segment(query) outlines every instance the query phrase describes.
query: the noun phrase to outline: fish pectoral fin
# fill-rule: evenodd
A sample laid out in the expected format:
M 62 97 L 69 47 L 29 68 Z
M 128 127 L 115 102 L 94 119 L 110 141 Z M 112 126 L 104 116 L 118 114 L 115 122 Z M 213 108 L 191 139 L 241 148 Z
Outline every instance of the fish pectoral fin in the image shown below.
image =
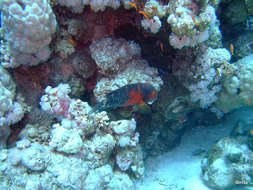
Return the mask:
M 146 103 L 144 102 L 143 102 L 140 104 L 139 103 L 139 107 L 146 108 L 150 106 Z
M 123 107 L 119 109 L 119 113 L 122 117 L 127 118 L 131 117 L 132 113 L 133 115 L 134 109 L 131 107 Z
M 135 112 L 145 114 L 150 114 L 151 113 L 151 109 L 149 105 L 147 105 L 144 101 L 143 104 L 138 104 L 133 107 L 133 112 Z

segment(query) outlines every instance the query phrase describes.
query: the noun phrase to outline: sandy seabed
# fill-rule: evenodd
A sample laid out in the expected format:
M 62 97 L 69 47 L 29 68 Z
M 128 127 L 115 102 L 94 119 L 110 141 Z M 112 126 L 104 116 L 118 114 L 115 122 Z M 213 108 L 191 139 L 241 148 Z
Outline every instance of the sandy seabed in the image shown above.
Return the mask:
M 146 169 L 144 178 L 136 182 L 136 190 L 204 190 L 213 190 L 207 187 L 201 180 L 201 161 L 205 154 L 198 156 L 193 156 L 194 151 L 200 148 L 207 150 L 209 149 L 220 139 L 228 136 L 238 120 L 241 120 L 253 123 L 253 107 L 249 107 L 240 109 L 223 117 L 221 123 L 217 125 L 211 126 L 197 126 L 192 129 L 187 131 L 184 135 L 181 141 L 180 145 L 171 151 L 157 157 L 150 157 L 145 161 L 145 165 Z M 253 190 L 253 187 L 237 187 L 230 190 Z

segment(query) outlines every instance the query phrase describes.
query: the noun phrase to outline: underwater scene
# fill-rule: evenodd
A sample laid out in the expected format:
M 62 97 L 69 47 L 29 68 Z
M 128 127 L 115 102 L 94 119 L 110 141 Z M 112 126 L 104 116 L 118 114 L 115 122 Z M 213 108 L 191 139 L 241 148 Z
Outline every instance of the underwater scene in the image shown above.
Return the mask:
M 253 190 L 253 0 L 0 0 L 0 136 L 0 190 Z

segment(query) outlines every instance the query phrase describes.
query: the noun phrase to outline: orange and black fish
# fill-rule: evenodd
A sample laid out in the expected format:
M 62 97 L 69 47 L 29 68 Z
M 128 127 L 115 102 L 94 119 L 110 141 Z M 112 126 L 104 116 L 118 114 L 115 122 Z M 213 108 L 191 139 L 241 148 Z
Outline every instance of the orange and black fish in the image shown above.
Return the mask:
M 143 104 L 153 102 L 157 97 L 157 92 L 153 86 L 151 84 L 147 83 L 134 83 L 136 84 L 132 84 L 126 85 L 118 89 L 107 94 L 106 97 L 105 101 L 99 103 L 95 106 L 91 112 L 99 112 L 101 111 L 115 109 L 119 107 L 123 107 L 134 106 L 139 104 Z

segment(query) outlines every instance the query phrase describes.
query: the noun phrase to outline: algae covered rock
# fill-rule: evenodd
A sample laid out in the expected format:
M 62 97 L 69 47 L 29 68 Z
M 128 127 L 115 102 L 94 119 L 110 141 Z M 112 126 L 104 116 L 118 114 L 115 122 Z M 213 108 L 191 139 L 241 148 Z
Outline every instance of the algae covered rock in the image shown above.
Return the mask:
M 217 142 L 215 146 L 208 152 L 206 156 L 202 161 L 202 179 L 209 187 L 217 189 L 221 189 L 232 188 L 238 182 L 244 182 L 248 184 L 252 183 L 252 168 L 253 158 L 252 160 L 253 153 L 249 149 L 246 144 L 241 144 L 234 139 L 228 138 L 224 138 Z
M 134 190 L 135 188 L 134 189 L 134 184 L 131 180 L 128 175 L 122 172 L 116 171 L 116 173 L 115 171 L 112 179 L 108 185 L 106 190 L 115 190 L 113 189 L 122 190 Z
M 26 149 L 22 152 L 22 157 L 21 161 L 23 165 L 27 168 L 32 171 L 41 171 L 45 169 L 47 165 L 46 159 L 47 157 L 45 153 L 45 150 L 43 150 L 43 147 L 38 144 L 33 144 L 35 145 L 31 147 Z
M 217 108 L 221 110 L 226 113 L 234 109 L 250 105 L 253 100 L 253 91 L 251 87 L 252 87 L 253 81 L 252 77 L 253 75 L 253 68 L 252 70 L 253 62 L 253 54 L 250 55 L 245 57 L 239 60 L 233 64 L 233 67 L 235 67 L 235 71 L 224 78 L 223 82 L 223 86 L 225 87 L 219 95 L 218 101 L 216 103 Z
M 253 123 L 251 122 L 247 122 L 239 120 L 234 127 L 231 133 L 231 136 L 241 143 L 246 144 L 247 144 L 251 151 L 253 150 Z
M 88 162 L 92 163 L 92 166 L 89 167 L 98 167 L 103 165 L 109 162 L 110 157 L 113 150 L 115 146 L 116 142 L 113 136 L 109 134 L 105 134 L 107 135 L 94 135 L 91 140 L 88 140 L 84 141 L 84 144 L 82 154 L 84 155 L 83 159 L 87 160 Z
M 63 152 L 69 154 L 71 154 L 76 153 L 80 151 L 83 145 L 83 143 L 78 131 L 74 129 L 67 129 L 58 124 L 56 124 L 55 123 L 54 128 L 52 131 L 52 139 L 49 144 L 52 148 L 59 152 Z

